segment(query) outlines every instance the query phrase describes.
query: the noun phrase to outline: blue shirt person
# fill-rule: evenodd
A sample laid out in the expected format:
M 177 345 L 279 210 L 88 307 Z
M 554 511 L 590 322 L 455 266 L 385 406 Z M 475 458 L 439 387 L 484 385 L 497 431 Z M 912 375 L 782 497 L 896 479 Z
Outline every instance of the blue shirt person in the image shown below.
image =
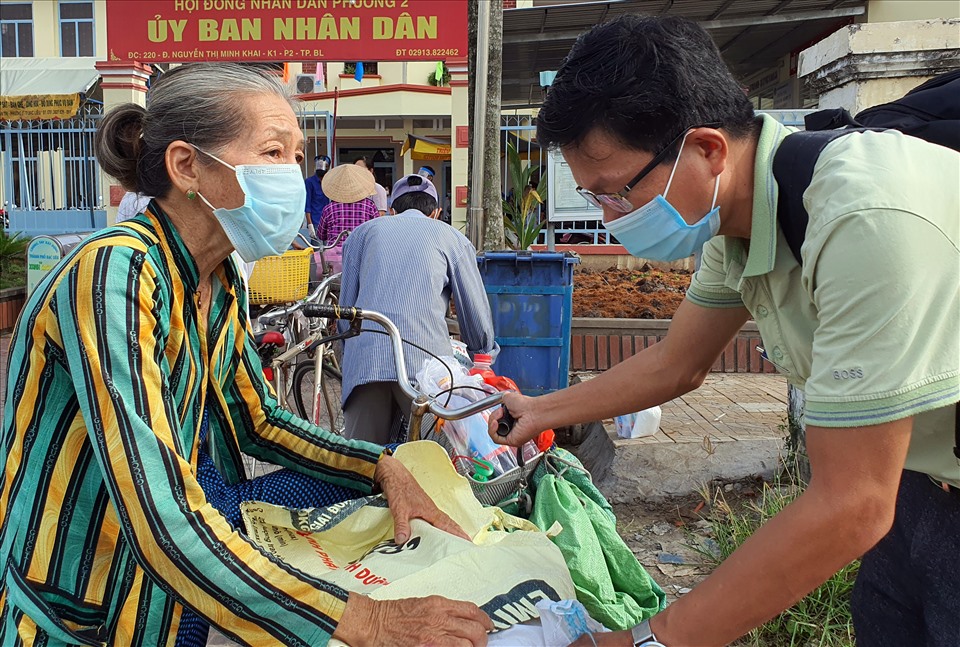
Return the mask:
M 392 215 L 372 219 L 355 228 L 344 244 L 340 303 L 383 313 L 396 324 L 403 338 L 437 356 L 450 355 L 452 351 L 446 317 L 450 300 L 455 302 L 461 338 L 471 353 L 498 354 L 490 307 L 476 261 L 476 249 L 463 234 L 436 219 L 440 211 L 435 186 L 420 175 L 407 175 L 393 186 Z M 389 438 L 395 415 L 409 412 L 411 402 L 400 389 L 389 339 L 382 335 L 365 333 L 344 341 L 342 391 L 345 430 L 344 435 L 349 438 Z M 415 347 L 404 347 L 408 379 L 412 379 L 428 355 Z M 377 324 L 364 324 L 364 328 L 378 329 Z
M 323 209 L 330 201 L 323 191 L 321 184 L 322 178 L 332 166 L 332 162 L 329 156 L 324 155 L 314 157 L 316 170 L 314 175 L 308 177 L 305 181 L 307 192 L 305 207 L 306 224 L 312 227 L 314 232 L 318 230 L 321 216 Z

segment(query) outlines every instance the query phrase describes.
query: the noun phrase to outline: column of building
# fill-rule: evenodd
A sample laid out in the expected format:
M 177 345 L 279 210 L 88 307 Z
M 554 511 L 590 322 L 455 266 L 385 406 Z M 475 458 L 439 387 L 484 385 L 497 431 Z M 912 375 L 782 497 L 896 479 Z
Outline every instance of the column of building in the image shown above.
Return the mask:
M 799 57 L 798 75 L 806 79 L 819 98 L 819 108 L 844 107 L 854 114 L 860 110 L 896 99 L 932 76 L 960 66 L 960 3 L 902 2 L 875 2 L 868 3 L 867 23 L 848 25 L 802 52 Z M 949 15 L 938 15 L 946 10 Z
M 467 174 L 469 129 L 468 78 L 468 64 L 466 58 L 447 59 L 446 64 L 450 74 L 451 100 L 451 181 L 452 193 L 451 224 L 460 231 L 466 231 L 466 220 L 468 192 L 468 178 Z
M 96 64 L 96 69 L 101 75 L 101 86 L 105 113 L 114 107 L 126 103 L 134 103 L 141 106 L 145 106 L 147 82 L 153 72 L 150 65 L 132 61 L 101 61 Z M 108 226 L 116 221 L 117 208 L 125 192 L 116 179 L 109 176 L 101 170 L 101 187 L 105 188 L 105 200 Z

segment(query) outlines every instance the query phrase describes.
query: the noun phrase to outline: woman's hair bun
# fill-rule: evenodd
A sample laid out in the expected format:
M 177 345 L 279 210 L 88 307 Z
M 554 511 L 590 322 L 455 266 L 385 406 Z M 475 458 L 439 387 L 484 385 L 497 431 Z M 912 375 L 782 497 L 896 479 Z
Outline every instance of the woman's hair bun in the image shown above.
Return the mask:
M 95 140 L 95 148 L 96 156 L 104 172 L 117 179 L 126 190 L 138 192 L 142 191 L 142 187 L 138 186 L 138 160 L 142 146 L 142 138 L 146 109 L 133 103 L 126 103 L 112 110 L 104 117 L 96 133 Z

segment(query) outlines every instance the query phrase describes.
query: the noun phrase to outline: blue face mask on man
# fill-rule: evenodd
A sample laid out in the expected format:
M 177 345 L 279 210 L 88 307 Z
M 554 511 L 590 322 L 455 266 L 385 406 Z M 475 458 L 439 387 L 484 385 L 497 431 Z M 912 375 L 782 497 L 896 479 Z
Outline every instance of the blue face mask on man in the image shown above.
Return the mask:
M 716 204 L 719 187 L 719 175 L 716 179 L 712 205 L 710 211 L 695 224 L 688 224 L 666 198 L 677 167 L 686 137 L 684 136 L 677 158 L 670 175 L 664 192 L 631 213 L 605 224 L 605 228 L 612 233 L 631 255 L 651 260 L 670 261 L 681 259 L 700 251 L 703 245 L 718 232 L 720 224 L 719 208 Z
M 231 165 L 211 154 L 198 148 L 196 149 L 235 171 L 237 181 L 245 196 L 244 204 L 235 209 L 215 208 L 201 193 L 197 193 L 206 205 L 210 207 L 229 240 L 245 262 L 253 262 L 266 256 L 284 254 L 296 236 L 303 221 L 303 208 L 306 198 L 306 190 L 299 166 L 294 164 Z

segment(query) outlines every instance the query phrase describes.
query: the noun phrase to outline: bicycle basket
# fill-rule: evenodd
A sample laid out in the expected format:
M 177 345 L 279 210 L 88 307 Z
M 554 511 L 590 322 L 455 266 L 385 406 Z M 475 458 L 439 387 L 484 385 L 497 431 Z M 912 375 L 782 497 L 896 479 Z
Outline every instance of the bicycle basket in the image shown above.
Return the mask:
M 254 305 L 271 304 L 279 304 L 301 300 L 308 295 L 310 272 L 310 262 L 314 251 L 310 248 L 303 250 L 290 250 L 279 256 L 267 256 L 257 261 L 249 281 L 249 302 Z
M 468 480 L 475 497 L 483 504 L 487 506 L 496 506 L 504 502 L 515 500 L 519 492 L 521 476 L 521 468 L 517 467 L 495 478 L 485 482 L 477 482 L 471 476 L 474 466 L 473 462 L 466 457 L 458 456 L 444 433 L 433 426 L 428 430 L 422 427 L 421 437 L 426 440 L 431 440 L 440 444 L 451 458 L 457 472 Z M 531 482 L 532 476 L 544 454 L 540 452 L 526 462 L 522 469 L 522 475 L 526 481 Z

